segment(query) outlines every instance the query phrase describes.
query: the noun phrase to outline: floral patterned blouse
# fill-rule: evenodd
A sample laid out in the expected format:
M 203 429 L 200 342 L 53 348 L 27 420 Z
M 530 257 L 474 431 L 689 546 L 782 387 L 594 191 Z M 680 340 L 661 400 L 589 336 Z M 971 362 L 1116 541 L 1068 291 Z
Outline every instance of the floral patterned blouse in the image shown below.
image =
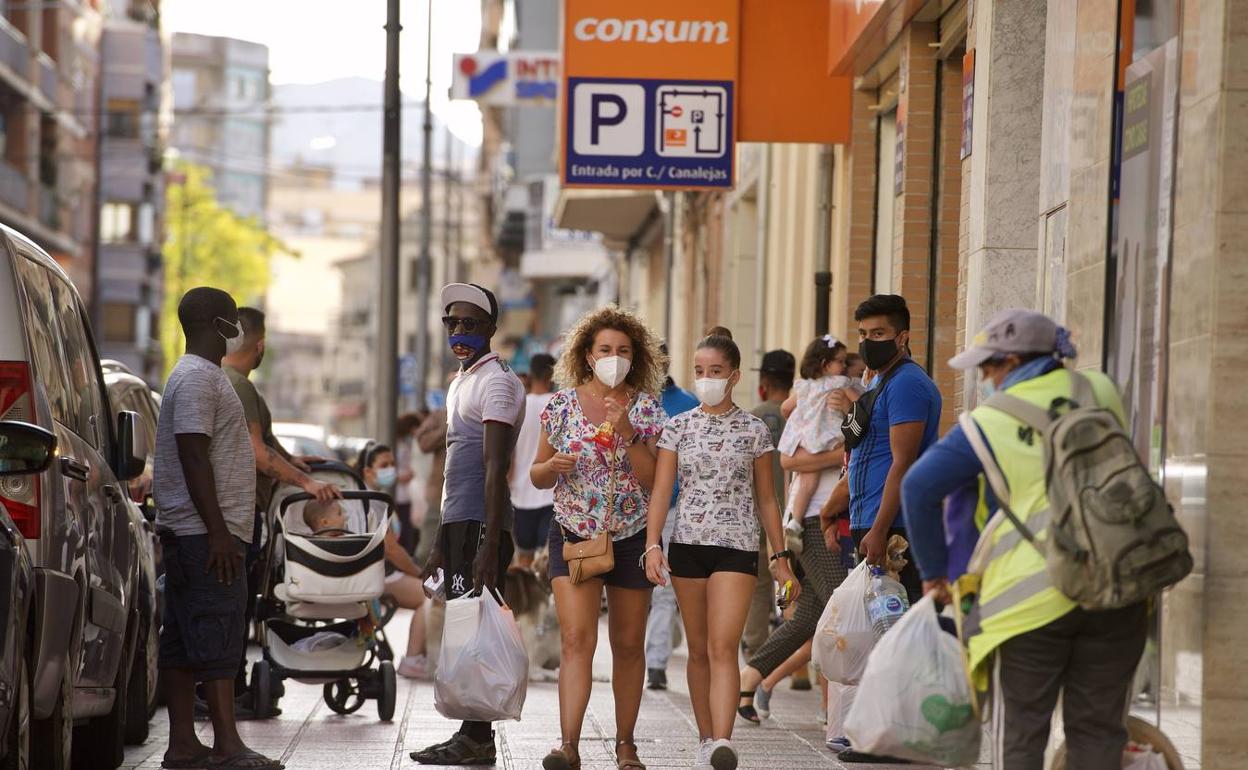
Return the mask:
M 555 520 L 568 531 L 582 538 L 593 538 L 603 528 L 611 485 L 611 451 L 593 440 L 599 427 L 584 416 L 575 388 L 556 392 L 541 414 L 540 422 L 556 452 L 578 456 L 575 472 L 559 476 L 554 491 Z M 617 440 L 615 444 L 615 504 L 610 523 L 612 540 L 622 540 L 645 529 L 650 490 L 643 488 L 632 470 L 624 442 Z M 648 441 L 660 435 L 666 416 L 658 399 L 649 393 L 640 392 L 629 409 L 629 419 L 640 441 Z

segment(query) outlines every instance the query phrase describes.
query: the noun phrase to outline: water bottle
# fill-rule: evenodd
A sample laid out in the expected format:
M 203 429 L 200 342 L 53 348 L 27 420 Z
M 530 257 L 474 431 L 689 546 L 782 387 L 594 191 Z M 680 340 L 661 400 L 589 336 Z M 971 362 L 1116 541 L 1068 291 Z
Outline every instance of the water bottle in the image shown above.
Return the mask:
M 886 574 L 881 567 L 874 566 L 870 568 L 871 576 L 864 599 L 865 608 L 877 638 L 881 636 L 899 620 L 909 607 L 908 598 L 904 587 Z

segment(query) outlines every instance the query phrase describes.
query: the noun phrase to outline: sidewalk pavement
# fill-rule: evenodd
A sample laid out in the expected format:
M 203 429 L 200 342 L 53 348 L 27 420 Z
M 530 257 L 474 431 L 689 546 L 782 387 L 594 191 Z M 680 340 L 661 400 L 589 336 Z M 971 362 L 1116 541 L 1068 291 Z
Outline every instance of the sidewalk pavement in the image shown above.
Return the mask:
M 432 683 L 399 679 L 396 715 L 389 724 L 378 721 L 375 701 L 350 716 L 336 716 L 321 700 L 321 687 L 287 681 L 279 718 L 239 723 L 243 739 L 255 750 L 282 759 L 291 770 L 409 769 L 418 767 L 408 753 L 448 737 L 455 727 L 434 710 Z M 846 765 L 838 762 L 824 746 L 824 727 L 817 722 L 819 691 L 801 692 L 791 691 L 786 681 L 773 693 L 771 718 L 758 727 L 738 721 L 733 740 L 739 751 L 743 770 L 768 768 L 776 770 L 900 768 L 892 765 Z M 645 691 L 636 733 L 641 759 L 653 770 L 687 770 L 691 766 L 697 733 L 685 686 L 684 651 L 679 649 L 669 664 L 669 691 Z M 498 724 L 498 766 L 507 770 L 540 770 L 542 757 L 559 742 L 557 684 L 531 682 L 522 721 Z M 581 747 L 584 770 L 613 770 L 614 712 L 610 684 L 596 680 L 585 722 Z M 128 749 L 123 769 L 159 769 L 168 734 L 167 714 L 162 708 L 153 720 L 151 736 L 143 746 Z M 595 668 L 595 679 L 608 679 L 611 665 L 604 623 Z M 388 625 L 395 650 L 402 651 L 407 620 L 403 612 Z M 211 744 L 211 725 L 203 721 L 199 726 L 202 741 Z M 923 766 L 905 765 L 906 770 L 932 770 Z

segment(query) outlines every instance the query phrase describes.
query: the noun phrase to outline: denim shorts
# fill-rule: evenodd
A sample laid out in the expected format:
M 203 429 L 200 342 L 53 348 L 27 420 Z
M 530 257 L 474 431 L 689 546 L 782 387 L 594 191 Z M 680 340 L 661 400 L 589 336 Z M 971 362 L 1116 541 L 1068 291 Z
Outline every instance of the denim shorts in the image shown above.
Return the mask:
M 598 577 L 608 586 L 640 590 L 649 590 L 655 588 L 646 576 L 644 568 L 639 564 L 639 560 L 645 549 L 646 531 L 642 530 L 632 536 L 613 542 L 614 569 Z M 566 532 L 557 523 L 551 522 L 549 538 L 549 575 L 552 580 L 559 577 L 570 577 L 569 569 L 563 557 L 563 545 L 565 536 L 569 542 L 579 542 L 584 539 Z
M 193 673 L 197 682 L 234 678 L 239 669 L 244 649 L 244 616 L 247 604 L 248 587 L 243 558 L 248 547 L 241 539 L 233 538 L 239 556 L 235 578 L 230 584 L 222 584 L 206 569 L 208 558 L 208 535 L 176 536 L 163 532 L 161 539 L 165 575 L 164 614 L 159 647 L 159 667 L 163 669 L 183 669 Z
M 553 505 L 532 509 L 514 508 L 514 523 L 513 534 L 516 548 L 521 551 L 530 553 L 535 551 L 547 541 L 550 523 L 553 517 Z

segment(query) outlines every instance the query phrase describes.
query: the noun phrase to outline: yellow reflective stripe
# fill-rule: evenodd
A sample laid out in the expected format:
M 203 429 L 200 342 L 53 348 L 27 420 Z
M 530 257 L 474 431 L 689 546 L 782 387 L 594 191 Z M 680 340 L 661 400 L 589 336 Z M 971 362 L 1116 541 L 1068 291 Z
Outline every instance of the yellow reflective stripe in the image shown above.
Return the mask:
M 1001 536 L 992 547 L 989 556 L 990 561 L 1005 554 L 1014 547 L 1025 540 L 1021 533 L 1016 529 L 1011 529 Z M 1032 530 L 1038 541 L 1043 539 L 1043 534 L 1049 523 L 1051 510 L 1047 508 L 1030 515 L 1024 523 Z
M 1022 579 L 1007 589 L 996 595 L 991 599 L 980 603 L 979 610 L 979 621 L 980 625 L 987 622 L 1000 612 L 1008 610 L 1052 587 L 1047 571 L 1041 571 Z

